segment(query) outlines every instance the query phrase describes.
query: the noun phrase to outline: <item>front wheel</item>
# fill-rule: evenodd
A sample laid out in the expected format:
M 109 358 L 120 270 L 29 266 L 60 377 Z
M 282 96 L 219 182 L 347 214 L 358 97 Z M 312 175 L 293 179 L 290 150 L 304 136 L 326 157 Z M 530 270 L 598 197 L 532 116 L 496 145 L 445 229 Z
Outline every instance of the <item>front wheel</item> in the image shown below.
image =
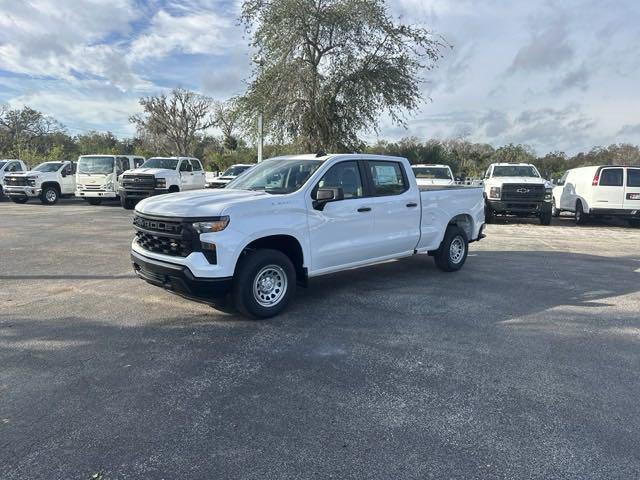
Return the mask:
M 451 272 L 459 270 L 464 264 L 466 260 L 468 252 L 468 240 L 464 231 L 458 227 L 452 225 L 447 228 L 444 238 L 439 248 L 434 254 L 434 259 L 437 267 L 442 271 Z
M 57 203 L 59 199 L 60 195 L 59 190 L 54 186 L 45 186 L 41 194 L 41 203 L 45 205 L 53 205 Z
M 131 210 L 135 207 L 135 202 L 132 200 L 126 198 L 122 196 L 121 195 L 120 200 L 121 205 L 124 209 Z
M 28 201 L 28 197 L 19 197 L 11 196 L 10 198 L 12 202 L 19 204 L 24 204 Z
M 262 249 L 249 252 L 242 258 L 234 279 L 233 297 L 236 308 L 245 316 L 255 318 L 267 318 L 272 317 L 282 312 L 294 296 L 296 287 L 296 274 L 295 269 L 290 259 L 280 251 L 269 249 Z
M 86 201 L 91 205 L 100 205 L 102 201 L 102 199 L 98 198 L 86 198 Z
M 552 211 L 546 211 L 541 213 L 539 217 L 541 225 L 547 226 L 551 224 L 552 218 Z
M 584 211 L 582 204 L 582 202 L 578 201 L 576 205 L 575 216 L 575 220 L 576 224 L 580 225 L 584 225 L 587 221 L 588 217 L 586 213 Z

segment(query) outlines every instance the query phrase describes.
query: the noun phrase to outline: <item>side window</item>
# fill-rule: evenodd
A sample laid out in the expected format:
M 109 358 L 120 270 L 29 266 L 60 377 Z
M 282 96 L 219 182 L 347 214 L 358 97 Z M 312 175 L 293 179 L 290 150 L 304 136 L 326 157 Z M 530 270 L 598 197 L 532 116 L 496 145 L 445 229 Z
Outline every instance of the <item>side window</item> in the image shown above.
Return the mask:
M 193 159 L 190 161 L 192 166 L 193 171 L 202 171 L 202 167 L 200 161 L 196 159 Z
M 630 187 L 640 187 L 640 169 L 631 168 L 627 168 L 627 186 Z
M 608 168 L 601 171 L 599 186 L 623 186 L 623 168 Z
M 70 175 L 73 173 L 72 168 L 72 164 L 67 164 L 62 168 L 62 172 L 66 175 Z
M 358 163 L 354 161 L 345 161 L 335 165 L 328 170 L 319 182 L 314 190 L 313 198 L 318 188 L 341 188 L 344 194 L 345 199 L 362 197 L 364 193 L 361 175 L 358 167 Z
M 566 182 L 569 172 L 567 171 L 561 178 L 558 182 L 557 185 L 560 186 L 564 186 Z
M 72 162 L 71 165 L 71 174 L 74 175 L 76 174 L 77 168 L 77 164 L 76 162 Z
M 490 167 L 486 170 L 484 178 L 487 179 L 491 178 L 490 177 L 491 171 L 491 167 Z
M 145 161 L 144 158 L 139 157 L 135 157 L 133 160 L 134 169 L 135 168 L 137 168 L 141 166 L 144 162 Z
M 192 171 L 192 167 L 189 161 L 190 160 L 182 160 L 180 165 L 179 170 L 181 172 L 190 172 Z
M 367 161 L 370 169 L 373 185 L 374 195 L 398 195 L 408 190 L 408 185 L 404 177 L 402 166 L 398 162 L 382 161 Z

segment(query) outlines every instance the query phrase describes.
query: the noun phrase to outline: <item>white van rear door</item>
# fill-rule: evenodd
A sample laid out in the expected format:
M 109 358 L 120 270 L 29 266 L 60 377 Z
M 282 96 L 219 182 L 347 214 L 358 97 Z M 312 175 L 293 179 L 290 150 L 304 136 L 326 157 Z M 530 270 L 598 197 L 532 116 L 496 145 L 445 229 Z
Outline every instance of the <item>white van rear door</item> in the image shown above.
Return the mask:
M 599 177 L 599 183 L 594 189 L 594 193 L 593 197 L 594 201 L 593 208 L 614 209 L 619 209 L 623 208 L 624 198 L 624 168 L 620 167 L 608 167 L 601 170 Z
M 628 167 L 626 171 L 625 193 L 624 198 L 624 209 L 636 210 L 640 211 L 640 168 L 632 168 Z

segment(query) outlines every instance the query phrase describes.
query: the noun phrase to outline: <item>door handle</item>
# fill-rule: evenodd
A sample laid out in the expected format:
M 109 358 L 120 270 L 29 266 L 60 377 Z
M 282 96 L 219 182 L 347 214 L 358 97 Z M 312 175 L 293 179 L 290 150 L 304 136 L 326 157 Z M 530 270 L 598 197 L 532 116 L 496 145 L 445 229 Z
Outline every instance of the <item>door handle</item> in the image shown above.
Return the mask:
M 406 207 L 410 208 L 414 208 L 418 206 L 418 204 L 413 202 L 406 204 Z
M 369 207 L 361 207 L 357 209 L 357 211 L 362 213 L 363 212 L 370 212 L 371 210 L 371 208 Z

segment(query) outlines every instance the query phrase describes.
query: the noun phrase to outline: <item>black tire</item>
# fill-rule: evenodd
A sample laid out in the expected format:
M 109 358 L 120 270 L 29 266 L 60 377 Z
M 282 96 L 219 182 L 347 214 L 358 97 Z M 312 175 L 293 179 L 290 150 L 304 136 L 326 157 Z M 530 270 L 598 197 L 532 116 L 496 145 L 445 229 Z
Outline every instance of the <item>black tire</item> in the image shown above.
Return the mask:
M 60 193 L 58 188 L 53 185 L 48 185 L 44 187 L 40 196 L 41 203 L 45 205 L 53 205 L 57 203 L 60 197 Z
M 575 216 L 575 220 L 576 224 L 581 225 L 582 225 L 586 224 L 588 220 L 588 216 L 584 211 L 582 204 L 582 203 L 579 199 L 576 204 Z
M 124 209 L 131 210 L 136 207 L 135 206 L 135 201 L 130 199 L 127 199 L 123 197 L 120 197 L 120 201 L 121 205 Z
M 91 205 L 99 205 L 102 203 L 102 199 L 98 198 L 90 198 L 92 197 L 84 199 Z
M 451 272 L 459 270 L 464 264 L 466 260 L 468 252 L 468 240 L 464 230 L 454 225 L 450 225 L 447 229 L 443 240 L 439 248 L 433 254 L 436 265 L 440 270 L 447 272 Z M 456 249 L 452 246 L 454 243 L 460 247 Z
M 485 223 L 488 224 L 494 223 L 495 219 L 495 215 L 493 209 L 487 204 L 485 204 Z
M 12 202 L 19 204 L 23 204 L 27 203 L 28 199 L 28 197 L 20 197 L 12 196 L 8 198 L 10 198 Z
M 552 212 L 550 209 L 549 211 L 545 211 L 541 213 L 539 217 L 541 225 L 547 226 L 551 224 L 552 218 Z
M 169 187 L 168 193 L 176 193 L 180 191 L 179 187 L 175 185 L 171 185 L 173 186 Z
M 556 207 L 556 201 L 554 197 L 552 200 L 552 216 L 557 218 L 558 217 L 560 216 L 561 212 L 561 210 Z
M 232 294 L 235 306 L 240 313 L 248 317 L 260 319 L 272 317 L 282 312 L 287 306 L 295 294 L 296 286 L 296 273 L 292 262 L 286 255 L 279 251 L 270 249 L 262 249 L 246 253 L 241 259 L 234 275 L 234 284 Z M 265 290 L 261 291 L 257 284 L 261 276 L 265 281 Z M 266 305 L 270 301 L 277 301 L 272 305 Z

